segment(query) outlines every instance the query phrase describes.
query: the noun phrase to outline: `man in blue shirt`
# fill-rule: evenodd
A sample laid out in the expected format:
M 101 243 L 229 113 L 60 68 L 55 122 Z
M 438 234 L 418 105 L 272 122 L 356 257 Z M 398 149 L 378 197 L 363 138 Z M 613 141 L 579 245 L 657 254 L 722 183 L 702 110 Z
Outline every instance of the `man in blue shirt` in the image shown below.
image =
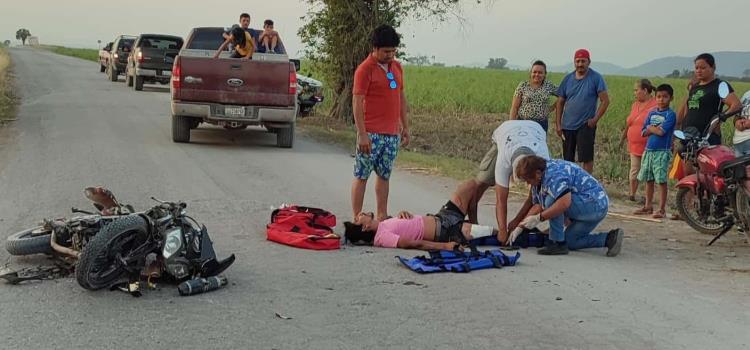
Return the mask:
M 578 49 L 574 56 L 575 71 L 565 76 L 558 89 L 558 99 L 556 113 L 556 132 L 563 140 L 563 158 L 568 161 L 575 162 L 577 153 L 577 161 L 581 163 L 584 169 L 591 174 L 593 173 L 594 150 L 596 127 L 598 122 L 605 113 L 609 105 L 609 100 L 606 83 L 601 75 L 589 67 L 591 61 L 589 52 L 584 49 Z M 597 109 L 597 101 L 601 102 Z
M 676 122 L 676 113 L 669 107 L 673 97 L 673 88 L 667 84 L 661 84 L 656 90 L 657 109 L 651 111 L 643 123 L 642 135 L 648 137 L 645 153 L 642 157 L 641 169 L 638 175 L 638 180 L 646 183 L 646 201 L 644 207 L 636 211 L 635 215 L 644 215 L 653 214 L 652 218 L 665 218 L 665 207 L 667 199 L 667 174 L 669 169 L 672 145 L 672 136 Z M 653 213 L 654 183 L 660 185 L 660 211 Z
M 531 230 L 544 221 L 549 220 L 549 240 L 546 246 L 537 252 L 543 255 L 558 255 L 567 254 L 569 249 L 573 250 L 589 248 L 607 248 L 607 256 L 615 256 L 619 253 L 624 237 L 624 231 L 618 228 L 607 232 L 591 233 L 607 215 L 609 200 L 605 190 L 595 178 L 574 163 L 561 160 L 549 160 L 536 156 L 529 155 L 520 159 L 514 169 L 517 178 L 522 179 L 531 186 L 530 198 L 519 211 L 518 217 L 525 217 L 517 226 Z M 570 222 L 565 228 L 566 217 Z

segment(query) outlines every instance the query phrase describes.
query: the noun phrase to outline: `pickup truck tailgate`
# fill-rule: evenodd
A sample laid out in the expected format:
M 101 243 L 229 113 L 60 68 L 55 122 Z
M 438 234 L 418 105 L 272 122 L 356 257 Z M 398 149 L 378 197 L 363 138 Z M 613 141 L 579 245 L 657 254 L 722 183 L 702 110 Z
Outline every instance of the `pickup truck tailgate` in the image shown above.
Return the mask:
M 293 75 L 293 69 L 288 61 L 261 61 L 225 58 L 217 58 L 180 55 L 181 84 L 178 99 L 182 101 L 203 102 L 243 105 L 278 106 L 288 107 L 294 105 L 295 94 L 290 93 L 290 70 Z

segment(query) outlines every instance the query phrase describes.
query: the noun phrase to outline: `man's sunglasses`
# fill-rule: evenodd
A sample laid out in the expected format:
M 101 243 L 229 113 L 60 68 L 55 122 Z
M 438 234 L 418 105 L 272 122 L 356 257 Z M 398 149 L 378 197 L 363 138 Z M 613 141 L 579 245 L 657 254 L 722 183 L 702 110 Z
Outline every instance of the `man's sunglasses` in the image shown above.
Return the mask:
M 390 89 L 397 89 L 398 85 L 396 81 L 395 80 L 394 74 L 391 72 L 387 72 L 386 76 L 390 83 L 389 84 Z

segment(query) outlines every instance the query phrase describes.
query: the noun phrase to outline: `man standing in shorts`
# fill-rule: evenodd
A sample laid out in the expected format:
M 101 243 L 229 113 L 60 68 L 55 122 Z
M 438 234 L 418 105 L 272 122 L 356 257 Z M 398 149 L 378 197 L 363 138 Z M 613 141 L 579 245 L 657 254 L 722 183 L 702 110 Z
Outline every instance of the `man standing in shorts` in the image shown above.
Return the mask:
M 407 102 L 404 94 L 402 66 L 395 59 L 396 51 L 401 39 L 393 27 L 383 24 L 374 30 L 372 36 L 372 52 L 358 67 L 354 76 L 353 99 L 354 118 L 357 131 L 357 153 L 355 158 L 354 173 L 351 194 L 353 218 L 361 212 L 368 179 L 374 169 L 377 176 L 375 186 L 377 208 L 376 218 L 381 221 L 388 217 L 387 205 L 389 192 L 389 178 L 400 146 L 406 146 L 409 141 L 409 134 L 407 114 Z
M 609 100 L 606 83 L 601 75 L 589 67 L 591 62 L 589 50 L 580 49 L 575 52 L 574 58 L 575 70 L 564 77 L 558 89 L 558 99 L 556 113 L 557 124 L 556 129 L 557 133 L 563 140 L 563 158 L 568 161 L 575 162 L 577 152 L 577 160 L 589 174 L 593 174 L 594 149 L 596 128 L 599 121 L 605 113 L 609 105 Z M 597 101 L 601 102 L 597 108 Z
M 498 231 L 498 240 L 503 243 L 507 243 L 508 233 L 514 229 L 523 217 L 519 218 L 508 223 L 507 218 L 507 205 L 509 193 L 510 180 L 513 173 L 513 163 L 517 161 L 524 156 L 531 155 L 536 155 L 545 159 L 549 159 L 549 153 L 546 141 L 546 132 L 537 122 L 528 120 L 510 120 L 502 123 L 493 133 L 493 144 L 480 164 L 480 170 L 475 180 L 480 184 L 476 187 L 478 193 L 473 196 L 468 208 L 469 221 L 477 224 L 477 207 L 482 195 L 490 186 L 495 186 L 496 198 L 496 216 Z

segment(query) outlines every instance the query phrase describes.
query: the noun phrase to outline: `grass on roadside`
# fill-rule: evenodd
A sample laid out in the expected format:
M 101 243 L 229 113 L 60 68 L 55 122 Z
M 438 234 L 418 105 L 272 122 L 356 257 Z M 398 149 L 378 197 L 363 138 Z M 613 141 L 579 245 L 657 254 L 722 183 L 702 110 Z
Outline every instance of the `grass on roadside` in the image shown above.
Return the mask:
M 14 93 L 12 85 L 12 77 L 10 73 L 11 63 L 10 57 L 6 49 L 0 46 L 0 126 L 5 123 L 5 122 L 14 118 L 15 107 L 17 98 Z
M 95 49 L 77 48 L 70 48 L 66 47 L 58 46 L 45 45 L 40 47 L 58 54 L 80 58 L 85 60 L 94 61 L 94 62 L 98 61 L 98 57 L 99 51 Z

